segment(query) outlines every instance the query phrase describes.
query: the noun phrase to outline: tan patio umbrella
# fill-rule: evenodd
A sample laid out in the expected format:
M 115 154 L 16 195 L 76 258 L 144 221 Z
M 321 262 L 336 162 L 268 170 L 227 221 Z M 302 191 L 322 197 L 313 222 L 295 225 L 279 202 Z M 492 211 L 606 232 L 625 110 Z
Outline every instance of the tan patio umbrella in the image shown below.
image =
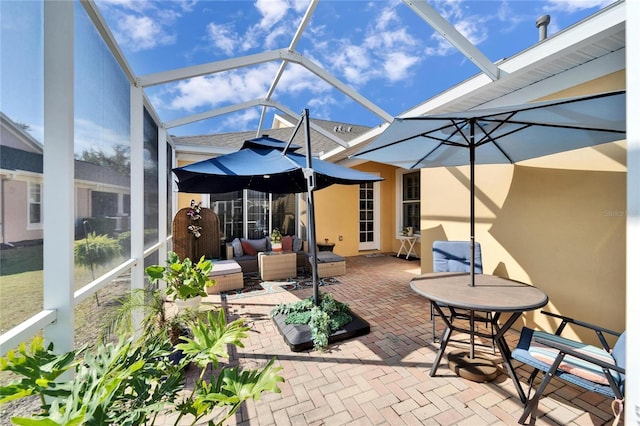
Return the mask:
M 470 165 L 470 259 L 474 259 L 475 221 L 475 164 L 505 164 L 624 139 L 626 135 L 626 91 L 618 91 L 587 96 L 479 110 L 474 110 L 425 116 L 396 118 L 380 136 L 353 157 L 397 166 L 408 169 Z M 470 270 L 470 285 L 475 285 L 474 268 Z

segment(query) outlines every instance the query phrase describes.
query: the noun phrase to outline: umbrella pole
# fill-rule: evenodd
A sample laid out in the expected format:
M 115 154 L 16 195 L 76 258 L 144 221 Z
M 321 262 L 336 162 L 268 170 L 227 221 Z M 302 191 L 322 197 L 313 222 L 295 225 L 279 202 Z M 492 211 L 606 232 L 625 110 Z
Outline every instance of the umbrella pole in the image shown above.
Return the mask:
M 307 206 L 308 228 L 307 235 L 309 243 L 309 251 L 311 262 L 313 289 L 314 306 L 319 306 L 319 287 L 318 278 L 317 255 L 315 219 L 314 198 L 315 178 L 312 167 L 312 160 L 310 134 L 309 115 L 309 110 L 305 108 L 304 113 L 305 130 L 306 148 L 306 164 L 307 168 L 304 170 L 307 184 Z
M 470 275 L 471 281 L 470 286 L 475 287 L 475 121 L 471 121 L 470 146 L 469 150 L 470 152 L 470 223 Z

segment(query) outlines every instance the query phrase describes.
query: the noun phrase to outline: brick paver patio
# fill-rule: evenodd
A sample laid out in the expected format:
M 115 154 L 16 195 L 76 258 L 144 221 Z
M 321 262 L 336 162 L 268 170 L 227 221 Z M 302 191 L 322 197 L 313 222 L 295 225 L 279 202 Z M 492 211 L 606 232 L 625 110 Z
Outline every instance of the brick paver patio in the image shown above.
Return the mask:
M 260 401 L 246 403 L 228 423 L 234 425 L 476 425 L 516 424 L 523 408 L 512 382 L 504 373 L 491 383 L 475 383 L 456 376 L 447 366 L 445 357 L 435 377 L 430 377 L 429 372 L 438 346 L 432 340 L 428 302 L 410 290 L 408 281 L 420 272 L 420 262 L 398 259 L 388 253 L 374 257 L 360 256 L 347 258 L 347 275 L 338 277 L 340 284 L 322 287 L 320 291 L 332 293 L 337 300 L 348 303 L 352 310 L 370 323 L 371 331 L 368 335 L 331 345 L 326 352 L 309 351 L 291 352 L 268 314 L 279 303 L 288 303 L 308 296 L 313 292 L 309 289 L 224 301 L 213 295 L 207 301 L 225 307 L 229 319 L 240 317 L 247 318 L 252 328 L 243 348 L 236 349 L 230 362 L 259 367 L 275 356 L 285 378 L 280 394 L 265 394 Z M 610 424 L 613 418 L 609 400 L 554 379 L 539 406 L 538 425 L 595 425 Z M 526 370 L 513 362 L 526 390 Z M 512 347 L 517 340 L 518 332 L 508 332 L 507 339 Z M 174 424 L 168 417 L 155 424 Z M 489 347 L 483 350 L 498 360 Z

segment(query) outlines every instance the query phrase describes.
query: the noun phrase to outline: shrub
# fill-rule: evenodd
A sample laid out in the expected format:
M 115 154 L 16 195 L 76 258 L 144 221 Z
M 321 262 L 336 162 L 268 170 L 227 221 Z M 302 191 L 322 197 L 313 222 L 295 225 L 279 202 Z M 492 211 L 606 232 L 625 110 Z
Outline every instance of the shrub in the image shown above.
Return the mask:
M 106 264 L 120 254 L 120 247 L 115 239 L 111 238 L 106 235 L 97 235 L 93 232 L 85 239 L 76 240 L 74 246 L 75 264 L 87 267 L 93 265 L 97 265 Z

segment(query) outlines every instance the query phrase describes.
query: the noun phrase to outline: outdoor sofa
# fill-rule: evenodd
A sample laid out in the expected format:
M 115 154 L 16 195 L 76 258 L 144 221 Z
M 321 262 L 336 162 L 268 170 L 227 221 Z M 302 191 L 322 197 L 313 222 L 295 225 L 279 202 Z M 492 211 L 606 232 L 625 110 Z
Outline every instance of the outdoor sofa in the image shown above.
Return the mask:
M 237 238 L 230 242 L 226 242 L 226 258 L 234 260 L 240 265 L 243 273 L 258 272 L 258 253 L 272 251 L 270 238 L 266 237 L 259 239 L 253 239 Z M 282 239 L 282 251 L 291 251 L 296 253 L 296 268 L 308 270 L 308 262 L 307 258 L 308 250 L 307 241 L 291 236 L 284 236 Z

